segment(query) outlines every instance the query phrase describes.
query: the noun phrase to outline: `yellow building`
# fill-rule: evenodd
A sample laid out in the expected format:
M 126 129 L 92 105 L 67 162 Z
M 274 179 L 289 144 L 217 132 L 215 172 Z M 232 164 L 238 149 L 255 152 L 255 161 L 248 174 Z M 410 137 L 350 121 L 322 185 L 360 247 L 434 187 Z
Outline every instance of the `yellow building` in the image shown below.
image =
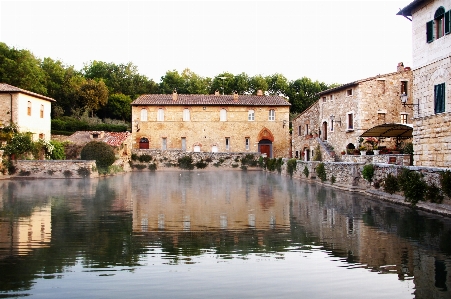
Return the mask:
M 260 152 L 270 157 L 289 157 L 290 147 L 289 120 L 289 109 L 291 104 L 285 99 L 279 96 L 265 96 L 261 91 L 256 95 L 221 95 L 217 92 L 213 95 L 182 95 L 175 92 L 171 95 L 153 94 L 143 95 L 132 102 L 132 114 L 133 124 L 132 134 L 134 144 L 133 148 L 145 148 L 165 150 L 179 150 L 189 152 L 247 152 L 251 153 Z

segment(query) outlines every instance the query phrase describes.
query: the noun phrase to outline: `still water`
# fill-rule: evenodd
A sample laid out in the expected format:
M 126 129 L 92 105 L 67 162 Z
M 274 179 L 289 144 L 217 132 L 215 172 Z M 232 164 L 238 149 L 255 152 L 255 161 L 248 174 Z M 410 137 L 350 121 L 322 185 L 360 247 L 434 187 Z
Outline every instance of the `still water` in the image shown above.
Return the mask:
M 220 171 L 214 172 L 144 172 L 91 180 L 46 180 L 0 181 L 0 298 L 20 297 L 43 298 L 451 298 L 451 219 L 416 211 L 345 192 L 263 172 Z

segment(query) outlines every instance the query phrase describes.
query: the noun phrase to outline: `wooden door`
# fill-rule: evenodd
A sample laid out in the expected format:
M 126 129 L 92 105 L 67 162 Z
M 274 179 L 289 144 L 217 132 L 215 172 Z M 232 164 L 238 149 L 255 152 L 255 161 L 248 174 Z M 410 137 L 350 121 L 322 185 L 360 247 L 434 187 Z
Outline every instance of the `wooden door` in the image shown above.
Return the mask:
M 260 145 L 260 150 L 261 154 L 267 154 L 265 155 L 269 158 L 271 157 L 270 152 L 270 145 L 269 145 L 264 144 Z

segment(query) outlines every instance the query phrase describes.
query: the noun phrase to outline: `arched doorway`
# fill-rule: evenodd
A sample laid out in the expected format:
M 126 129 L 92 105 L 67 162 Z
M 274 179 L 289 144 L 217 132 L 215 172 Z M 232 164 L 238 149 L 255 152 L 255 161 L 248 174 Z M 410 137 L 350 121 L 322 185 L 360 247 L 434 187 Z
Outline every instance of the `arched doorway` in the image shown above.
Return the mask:
M 266 157 L 271 158 L 272 158 L 272 143 L 271 141 L 267 139 L 262 139 L 258 144 L 258 150 L 262 155 L 266 155 Z
M 322 139 L 325 141 L 327 141 L 327 123 L 328 122 L 324 121 L 322 127 L 322 135 L 323 133 Z

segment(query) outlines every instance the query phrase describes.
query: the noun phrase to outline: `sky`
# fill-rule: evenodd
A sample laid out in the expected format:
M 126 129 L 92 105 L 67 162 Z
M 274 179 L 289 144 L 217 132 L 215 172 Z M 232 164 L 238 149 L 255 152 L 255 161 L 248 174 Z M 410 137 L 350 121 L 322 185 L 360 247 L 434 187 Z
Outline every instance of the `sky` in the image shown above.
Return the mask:
M 235 75 L 245 72 L 248 76 L 282 74 L 290 81 L 305 77 L 329 84 L 336 83 L 343 84 L 385 73 L 395 72 L 398 62 L 403 62 L 405 66 L 412 66 L 411 21 L 395 14 L 414 0 L 393 0 L 320 0 L 312 1 L 254 0 L 228 1 L 157 0 L 137 1 L 130 0 L 48 1 L 0 0 L 0 41 L 11 47 L 28 50 L 41 59 L 48 57 L 80 70 L 94 60 L 118 64 L 131 62 L 138 67 L 138 72 L 157 82 L 169 71 L 176 70 L 180 73 L 187 68 L 202 77 L 214 77 L 224 72 L 229 72 Z

